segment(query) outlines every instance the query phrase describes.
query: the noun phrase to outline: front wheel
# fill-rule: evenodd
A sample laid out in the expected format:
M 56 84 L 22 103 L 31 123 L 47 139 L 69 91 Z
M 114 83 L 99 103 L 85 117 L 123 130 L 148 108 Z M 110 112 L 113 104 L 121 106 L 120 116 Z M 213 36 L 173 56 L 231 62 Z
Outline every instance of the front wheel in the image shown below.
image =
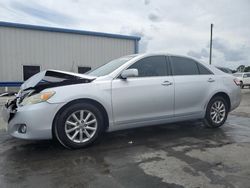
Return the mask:
M 222 126 L 225 122 L 227 118 L 229 109 L 228 105 L 226 101 L 223 97 L 218 96 L 213 98 L 212 98 L 208 104 L 204 121 L 205 126 L 211 128 L 216 128 Z
M 77 104 L 73 104 L 62 111 L 62 112 L 58 117 L 55 126 L 55 135 L 59 142 L 64 146 L 68 148 L 76 149 L 86 147 L 94 142 L 100 137 L 103 132 L 104 125 L 103 116 L 100 110 L 95 106 L 91 104 L 85 103 L 79 103 Z

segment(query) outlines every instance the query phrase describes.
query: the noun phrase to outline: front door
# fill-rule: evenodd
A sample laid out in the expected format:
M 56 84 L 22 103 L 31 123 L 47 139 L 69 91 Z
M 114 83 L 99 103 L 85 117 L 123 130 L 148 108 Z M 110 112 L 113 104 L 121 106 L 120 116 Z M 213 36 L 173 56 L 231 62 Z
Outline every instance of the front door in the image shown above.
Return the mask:
M 137 69 L 139 74 L 138 77 L 129 78 L 125 79 L 118 78 L 112 81 L 112 101 L 114 118 L 115 124 L 119 125 L 122 124 L 127 124 L 141 122 L 148 122 L 152 121 L 163 120 L 173 116 L 174 100 L 174 84 L 172 76 L 169 75 L 168 64 L 165 56 L 149 56 L 151 57 L 146 57 L 138 61 L 131 65 L 128 69 L 132 68 Z

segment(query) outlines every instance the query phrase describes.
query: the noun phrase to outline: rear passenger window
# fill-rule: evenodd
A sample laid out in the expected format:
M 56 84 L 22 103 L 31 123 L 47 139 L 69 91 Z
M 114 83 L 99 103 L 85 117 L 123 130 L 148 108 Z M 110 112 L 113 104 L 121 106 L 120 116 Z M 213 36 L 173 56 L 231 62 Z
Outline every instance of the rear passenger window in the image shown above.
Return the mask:
M 203 75 L 211 74 L 213 73 L 204 66 L 199 63 L 197 63 L 199 71 L 199 73 Z
M 196 62 L 193 60 L 188 58 L 173 56 L 171 56 L 171 63 L 173 71 L 173 75 L 198 75 L 199 73 L 198 67 Z
M 127 69 L 137 69 L 139 74 L 138 73 L 138 77 L 145 77 L 160 76 L 164 76 L 168 75 L 167 72 L 167 64 L 166 57 L 164 56 L 150 56 L 152 57 L 147 57 L 140 60 L 136 62 Z

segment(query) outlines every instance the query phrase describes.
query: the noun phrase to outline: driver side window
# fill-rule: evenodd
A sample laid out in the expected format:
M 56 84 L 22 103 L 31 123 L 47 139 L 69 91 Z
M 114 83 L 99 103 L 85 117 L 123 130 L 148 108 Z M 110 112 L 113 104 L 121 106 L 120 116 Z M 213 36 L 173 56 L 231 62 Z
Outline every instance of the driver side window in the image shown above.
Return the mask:
M 162 76 L 166 76 L 168 75 L 167 70 L 167 64 L 166 57 L 164 56 L 150 56 L 152 57 L 147 57 L 140 60 L 136 62 L 127 69 L 137 69 L 138 71 L 138 77 L 145 77 Z

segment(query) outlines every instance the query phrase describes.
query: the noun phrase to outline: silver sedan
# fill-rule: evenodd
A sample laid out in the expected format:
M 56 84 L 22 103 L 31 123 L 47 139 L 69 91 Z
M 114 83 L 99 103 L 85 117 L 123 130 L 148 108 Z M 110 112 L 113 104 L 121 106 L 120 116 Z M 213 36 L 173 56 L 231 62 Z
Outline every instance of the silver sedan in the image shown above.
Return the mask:
M 239 105 L 241 100 L 240 89 L 240 82 L 233 76 L 225 73 L 210 65 L 201 63 L 191 58 L 182 56 L 165 54 L 137 54 L 123 57 L 114 60 L 85 74 L 79 74 L 61 71 L 51 70 L 43 71 L 33 76 L 25 82 L 23 84 L 15 99 L 8 102 L 3 109 L 3 114 L 4 118 L 8 123 L 8 132 L 15 137 L 25 139 L 51 139 L 54 137 L 63 145 L 68 148 L 81 148 L 93 143 L 106 131 L 112 131 L 131 128 L 197 119 L 202 120 L 207 127 L 212 128 L 217 128 L 224 124 L 227 118 L 228 113 Z

